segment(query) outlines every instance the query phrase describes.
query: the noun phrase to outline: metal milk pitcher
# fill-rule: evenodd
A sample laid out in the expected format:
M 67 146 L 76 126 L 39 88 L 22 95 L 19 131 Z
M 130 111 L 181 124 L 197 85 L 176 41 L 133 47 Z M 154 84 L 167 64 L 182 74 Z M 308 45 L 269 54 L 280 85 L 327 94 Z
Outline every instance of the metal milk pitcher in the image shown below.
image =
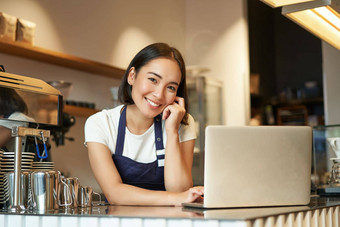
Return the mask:
M 97 195 L 99 199 L 99 204 L 101 204 L 101 197 L 99 193 L 93 191 L 92 187 L 88 186 L 82 187 L 84 186 L 80 186 L 78 196 L 78 206 L 83 208 L 86 207 L 90 207 L 93 205 L 92 200 L 93 195 Z
M 72 202 L 69 189 L 65 182 L 62 179 L 60 171 L 36 171 L 31 174 L 31 188 L 33 204 L 33 208 L 41 211 L 48 210 L 57 209 L 62 206 L 66 206 L 71 204 Z M 66 190 L 63 195 L 60 192 L 61 185 L 66 185 Z M 59 202 L 62 200 L 66 202 L 63 203 Z M 69 199 L 65 199 L 66 196 Z
M 80 187 L 79 179 L 76 177 L 69 177 L 65 179 L 65 182 L 68 186 L 71 193 L 73 203 L 70 205 L 72 208 L 77 208 L 78 206 L 78 195 L 79 185 Z
M 30 172 L 28 171 L 23 171 L 25 172 L 21 172 L 21 182 L 19 198 L 19 203 L 21 207 L 21 209 L 29 209 L 31 205 L 30 188 L 30 184 L 29 186 L 30 180 Z M 14 204 L 14 172 L 9 172 L 5 174 L 5 178 L 6 184 L 8 187 L 8 194 L 9 198 L 7 204 L 10 209 Z

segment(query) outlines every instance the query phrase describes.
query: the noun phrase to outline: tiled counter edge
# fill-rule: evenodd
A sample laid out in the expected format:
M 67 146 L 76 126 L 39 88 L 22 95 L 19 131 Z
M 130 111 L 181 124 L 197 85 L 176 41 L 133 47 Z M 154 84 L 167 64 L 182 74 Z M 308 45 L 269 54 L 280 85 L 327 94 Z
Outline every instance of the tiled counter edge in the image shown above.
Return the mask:
M 10 215 L 0 214 L 0 226 L 7 227 L 72 227 L 102 227 L 106 226 L 117 227 L 156 227 L 199 227 L 203 226 L 220 227 L 245 227 L 249 226 L 246 221 L 226 220 L 208 220 L 186 219 L 145 218 L 135 218 L 113 217 L 100 217 L 54 216 L 28 215 L 18 215 L 12 214 Z

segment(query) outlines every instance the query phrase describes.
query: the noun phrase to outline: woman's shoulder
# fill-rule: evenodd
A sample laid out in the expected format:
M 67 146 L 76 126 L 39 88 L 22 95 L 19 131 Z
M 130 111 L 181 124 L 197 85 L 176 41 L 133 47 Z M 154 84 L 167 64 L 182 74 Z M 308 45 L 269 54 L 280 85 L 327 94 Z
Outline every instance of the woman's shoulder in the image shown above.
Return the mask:
M 109 109 L 104 109 L 90 116 L 87 120 L 103 119 L 114 118 L 118 117 L 118 119 L 120 115 L 120 111 L 123 106 L 124 105 L 119 105 L 119 106 Z
M 195 122 L 193 117 L 189 114 L 188 113 L 188 118 L 187 120 L 188 124 L 187 125 L 181 124 L 179 129 L 180 141 L 183 142 L 189 140 L 196 139 L 197 137 Z
M 191 125 L 189 124 L 194 124 L 194 122 L 195 122 L 193 117 L 191 117 L 193 116 L 188 113 L 187 115 L 188 117 L 188 124 Z
M 114 125 L 118 124 L 119 119 L 120 115 L 120 111 L 123 106 L 124 105 L 120 105 L 111 109 L 104 109 L 90 116 L 86 121 L 85 126 L 89 126 L 92 125 L 92 127 L 99 124 L 102 125 L 108 125 L 106 124 Z
M 193 117 L 188 112 L 187 114 L 187 124 L 180 123 L 182 124 L 180 126 L 181 128 L 186 127 L 192 127 L 193 124 L 194 126 L 195 122 L 195 121 Z

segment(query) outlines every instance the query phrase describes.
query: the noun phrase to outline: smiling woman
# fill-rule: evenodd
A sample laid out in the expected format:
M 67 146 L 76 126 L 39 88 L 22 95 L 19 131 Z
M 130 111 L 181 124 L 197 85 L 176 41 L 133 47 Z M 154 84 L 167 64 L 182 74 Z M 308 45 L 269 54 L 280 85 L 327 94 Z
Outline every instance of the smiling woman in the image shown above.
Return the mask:
M 150 116 L 151 118 L 162 113 L 165 107 L 171 104 L 175 101 L 177 90 L 179 86 L 181 79 L 181 72 L 175 60 L 164 58 L 158 58 L 151 61 L 141 69 L 139 70 L 138 77 L 135 68 L 133 67 L 129 70 L 128 79 L 128 84 L 134 87 L 133 88 L 131 95 L 135 105 L 137 106 L 140 111 L 142 111 L 144 116 Z
M 109 110 L 105 110 L 93 115 L 85 123 L 85 143 L 88 148 L 89 159 L 93 172 L 109 203 L 113 204 L 136 205 L 180 205 L 184 202 L 189 202 L 202 199 L 203 187 L 193 187 L 191 171 L 194 145 L 196 136 L 193 118 L 186 111 L 188 107 L 187 99 L 185 65 L 182 57 L 178 50 L 163 43 L 155 43 L 144 48 L 134 57 L 125 73 L 119 88 L 119 98 L 123 105 Z

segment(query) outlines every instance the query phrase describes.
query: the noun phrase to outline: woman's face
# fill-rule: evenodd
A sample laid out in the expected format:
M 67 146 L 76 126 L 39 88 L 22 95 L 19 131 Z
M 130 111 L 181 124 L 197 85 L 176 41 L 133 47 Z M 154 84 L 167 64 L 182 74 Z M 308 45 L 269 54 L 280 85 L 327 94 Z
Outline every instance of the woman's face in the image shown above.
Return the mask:
M 145 117 L 149 118 L 153 118 L 163 112 L 164 108 L 174 102 L 176 95 L 181 79 L 181 72 L 177 62 L 175 60 L 166 58 L 157 58 L 152 60 L 147 64 L 141 68 L 137 75 L 135 69 L 131 67 L 128 77 L 128 82 L 132 87 L 132 98 L 135 104 Z

